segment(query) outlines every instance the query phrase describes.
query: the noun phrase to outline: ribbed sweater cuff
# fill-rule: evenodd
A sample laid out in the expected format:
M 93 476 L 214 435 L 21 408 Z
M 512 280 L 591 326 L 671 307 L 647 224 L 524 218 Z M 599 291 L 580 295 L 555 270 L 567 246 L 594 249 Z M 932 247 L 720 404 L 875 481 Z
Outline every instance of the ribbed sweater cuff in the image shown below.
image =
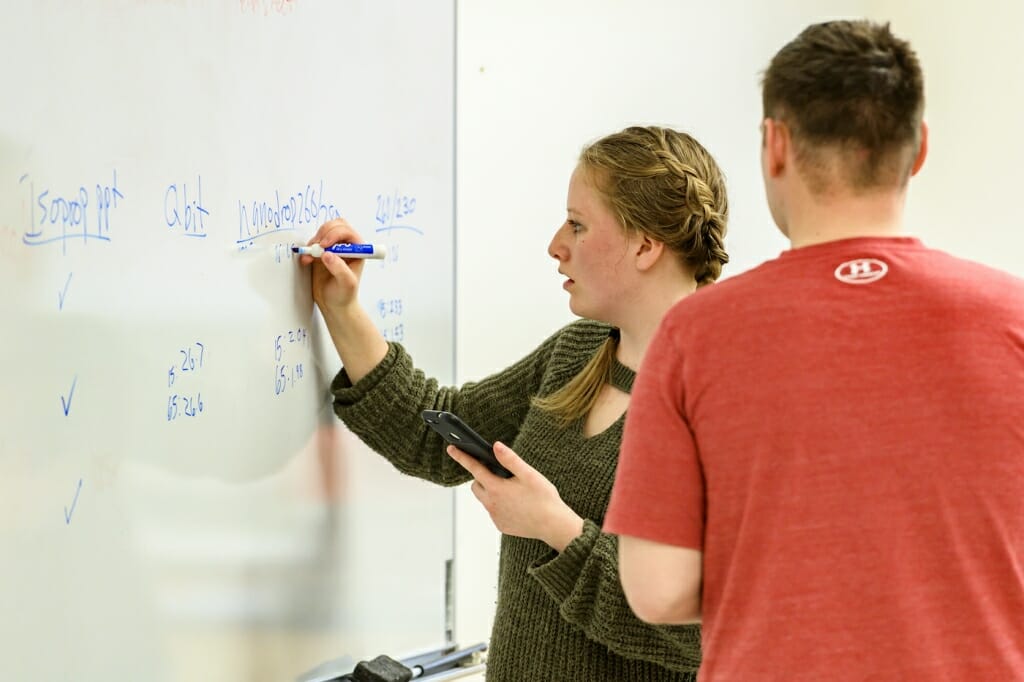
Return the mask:
M 330 389 L 336 406 L 345 406 L 357 403 L 377 387 L 395 364 L 400 355 L 400 344 L 391 342 L 384 358 L 365 376 L 353 385 L 344 367 L 340 370 L 331 383 Z
M 600 528 L 589 519 L 585 519 L 582 533 L 571 541 L 561 553 L 553 550 L 531 565 L 526 572 L 540 583 L 543 588 L 556 603 L 561 604 L 572 594 L 583 568 L 601 533 Z

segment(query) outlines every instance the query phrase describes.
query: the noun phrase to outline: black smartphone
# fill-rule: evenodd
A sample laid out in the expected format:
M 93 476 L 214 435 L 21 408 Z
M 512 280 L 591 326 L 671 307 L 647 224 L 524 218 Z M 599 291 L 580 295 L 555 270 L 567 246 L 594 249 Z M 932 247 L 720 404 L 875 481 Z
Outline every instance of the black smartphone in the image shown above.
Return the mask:
M 493 473 L 504 478 L 510 478 L 514 475 L 499 463 L 493 452 L 493 446 L 460 419 L 457 415 L 446 411 L 425 410 L 420 414 L 424 420 L 431 428 L 442 436 L 445 441 L 458 447 L 482 463 Z

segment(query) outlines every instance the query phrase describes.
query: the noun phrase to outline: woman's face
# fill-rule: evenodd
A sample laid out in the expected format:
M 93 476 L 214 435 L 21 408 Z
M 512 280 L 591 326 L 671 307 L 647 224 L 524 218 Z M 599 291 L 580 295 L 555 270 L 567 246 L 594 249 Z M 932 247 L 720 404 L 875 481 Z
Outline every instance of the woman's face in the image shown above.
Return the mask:
M 549 245 L 548 253 L 559 262 L 558 272 L 568 278 L 562 286 L 570 293 L 570 308 L 577 316 L 615 323 L 615 306 L 623 304 L 623 292 L 636 272 L 629 257 L 632 239 L 628 238 L 625 230 L 591 184 L 590 174 L 578 166 L 571 177 L 568 190 L 566 221 L 559 227 Z

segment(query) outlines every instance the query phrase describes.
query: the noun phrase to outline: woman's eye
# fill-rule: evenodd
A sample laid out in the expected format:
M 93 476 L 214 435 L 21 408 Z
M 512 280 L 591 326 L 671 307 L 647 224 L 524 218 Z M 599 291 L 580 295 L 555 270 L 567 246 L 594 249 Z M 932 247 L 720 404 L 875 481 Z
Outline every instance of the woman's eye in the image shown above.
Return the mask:
M 582 229 L 582 225 L 577 221 L 570 219 L 566 221 L 574 233 L 578 232 Z

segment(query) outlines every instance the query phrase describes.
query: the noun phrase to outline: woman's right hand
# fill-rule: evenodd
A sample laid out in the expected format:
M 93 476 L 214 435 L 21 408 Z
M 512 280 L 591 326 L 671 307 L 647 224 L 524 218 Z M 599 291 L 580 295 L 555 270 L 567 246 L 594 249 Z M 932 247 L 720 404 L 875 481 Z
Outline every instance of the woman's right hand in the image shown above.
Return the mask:
M 319 258 L 307 255 L 300 256 L 300 265 L 312 265 L 312 292 L 314 300 L 326 318 L 330 313 L 343 313 L 354 304 L 358 306 L 358 289 L 364 264 L 363 259 L 353 259 L 347 260 L 332 253 L 326 252 Z M 324 248 L 340 243 L 360 243 L 363 239 L 345 219 L 340 218 L 323 223 L 317 232 L 306 245 L 318 244 Z
M 343 365 L 353 383 L 358 381 L 375 367 L 388 353 L 388 344 L 358 300 L 358 289 L 364 265 L 363 259 L 344 259 L 333 253 L 325 252 L 319 259 L 305 254 L 300 257 L 300 265 L 312 267 L 312 292 L 314 300 L 319 308 Z M 325 222 L 307 244 L 318 244 L 325 248 L 338 243 L 362 243 L 362 238 L 345 219 L 338 219 Z

